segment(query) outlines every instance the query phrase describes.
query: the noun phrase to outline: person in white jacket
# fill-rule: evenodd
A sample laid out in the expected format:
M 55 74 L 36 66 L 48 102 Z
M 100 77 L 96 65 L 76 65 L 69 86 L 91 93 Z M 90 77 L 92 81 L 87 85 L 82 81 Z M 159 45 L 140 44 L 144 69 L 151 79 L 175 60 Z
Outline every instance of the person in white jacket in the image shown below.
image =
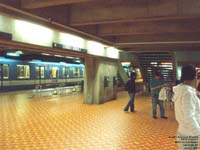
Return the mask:
M 200 138 L 200 100 L 198 96 L 197 97 L 196 85 L 198 85 L 196 77 L 196 70 L 194 66 L 192 65 L 187 65 L 182 68 L 181 74 L 182 73 L 181 79 L 182 83 L 178 84 L 177 86 L 173 87 L 174 96 L 173 99 L 175 106 L 175 116 L 178 123 L 177 140 L 178 145 L 180 150 L 198 150 L 198 142 Z

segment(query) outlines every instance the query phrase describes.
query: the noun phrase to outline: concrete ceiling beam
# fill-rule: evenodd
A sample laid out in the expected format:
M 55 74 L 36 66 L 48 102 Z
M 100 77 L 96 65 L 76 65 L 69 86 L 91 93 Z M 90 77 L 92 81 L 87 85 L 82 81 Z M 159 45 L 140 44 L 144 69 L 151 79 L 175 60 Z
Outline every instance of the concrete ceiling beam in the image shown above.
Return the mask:
M 111 0 L 109 1 L 90 3 L 83 3 L 73 4 L 71 7 L 70 25 L 75 26 L 89 25 L 100 24 L 114 23 L 127 22 L 137 22 L 157 20 L 174 20 L 181 19 L 179 20 L 198 17 L 200 16 L 200 1 L 194 0 L 167 0 L 169 1 L 163 0 L 156 1 L 154 0 Z
M 41 8 L 45 7 L 56 6 L 61 5 L 72 4 L 77 3 L 88 2 L 97 1 L 95 0 L 21 0 L 21 2 L 22 8 L 29 9 Z

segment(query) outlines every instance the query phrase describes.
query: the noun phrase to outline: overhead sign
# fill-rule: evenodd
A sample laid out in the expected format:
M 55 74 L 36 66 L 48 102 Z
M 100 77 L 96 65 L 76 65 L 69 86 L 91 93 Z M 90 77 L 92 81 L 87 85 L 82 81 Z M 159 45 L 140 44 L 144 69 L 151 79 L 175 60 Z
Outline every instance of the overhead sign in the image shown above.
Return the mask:
M 54 48 L 58 48 L 63 49 L 74 51 L 85 53 L 87 53 L 87 49 L 85 49 L 77 47 L 70 46 L 57 43 L 52 43 L 52 47 Z

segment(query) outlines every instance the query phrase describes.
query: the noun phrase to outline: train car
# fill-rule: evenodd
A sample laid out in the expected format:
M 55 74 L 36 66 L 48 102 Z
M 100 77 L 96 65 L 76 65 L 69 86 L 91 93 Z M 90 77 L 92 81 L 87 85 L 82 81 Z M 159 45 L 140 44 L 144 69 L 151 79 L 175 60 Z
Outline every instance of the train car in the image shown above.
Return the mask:
M 84 65 L 82 64 L 72 64 L 64 62 L 51 62 L 36 60 L 20 60 L 9 58 L 4 57 L 0 57 L 0 79 L 1 79 L 0 83 L 1 91 L 12 91 L 21 90 L 34 89 L 39 86 L 41 87 L 39 88 L 49 88 L 62 86 L 66 86 L 79 85 L 83 83 L 84 73 Z

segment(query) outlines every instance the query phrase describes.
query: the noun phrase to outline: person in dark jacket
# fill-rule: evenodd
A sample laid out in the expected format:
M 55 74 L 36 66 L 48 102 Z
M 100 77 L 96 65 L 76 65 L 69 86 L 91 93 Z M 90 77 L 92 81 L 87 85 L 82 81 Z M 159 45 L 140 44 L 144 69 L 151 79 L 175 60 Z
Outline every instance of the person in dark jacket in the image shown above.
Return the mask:
M 199 83 L 200 79 L 200 72 L 198 72 L 197 75 L 197 91 L 200 92 L 200 81 Z
M 197 75 L 197 81 L 196 85 L 197 83 L 197 89 L 196 87 L 197 91 L 197 95 L 200 99 L 200 72 L 198 72 Z
M 135 84 L 136 74 L 135 72 L 132 72 L 130 76 L 130 80 L 128 80 L 128 81 L 125 86 L 126 86 L 126 91 L 127 89 L 130 98 L 127 104 L 124 109 L 124 111 L 128 111 L 130 107 L 130 111 L 132 112 L 136 111 L 134 109 L 134 102 L 136 90 Z

